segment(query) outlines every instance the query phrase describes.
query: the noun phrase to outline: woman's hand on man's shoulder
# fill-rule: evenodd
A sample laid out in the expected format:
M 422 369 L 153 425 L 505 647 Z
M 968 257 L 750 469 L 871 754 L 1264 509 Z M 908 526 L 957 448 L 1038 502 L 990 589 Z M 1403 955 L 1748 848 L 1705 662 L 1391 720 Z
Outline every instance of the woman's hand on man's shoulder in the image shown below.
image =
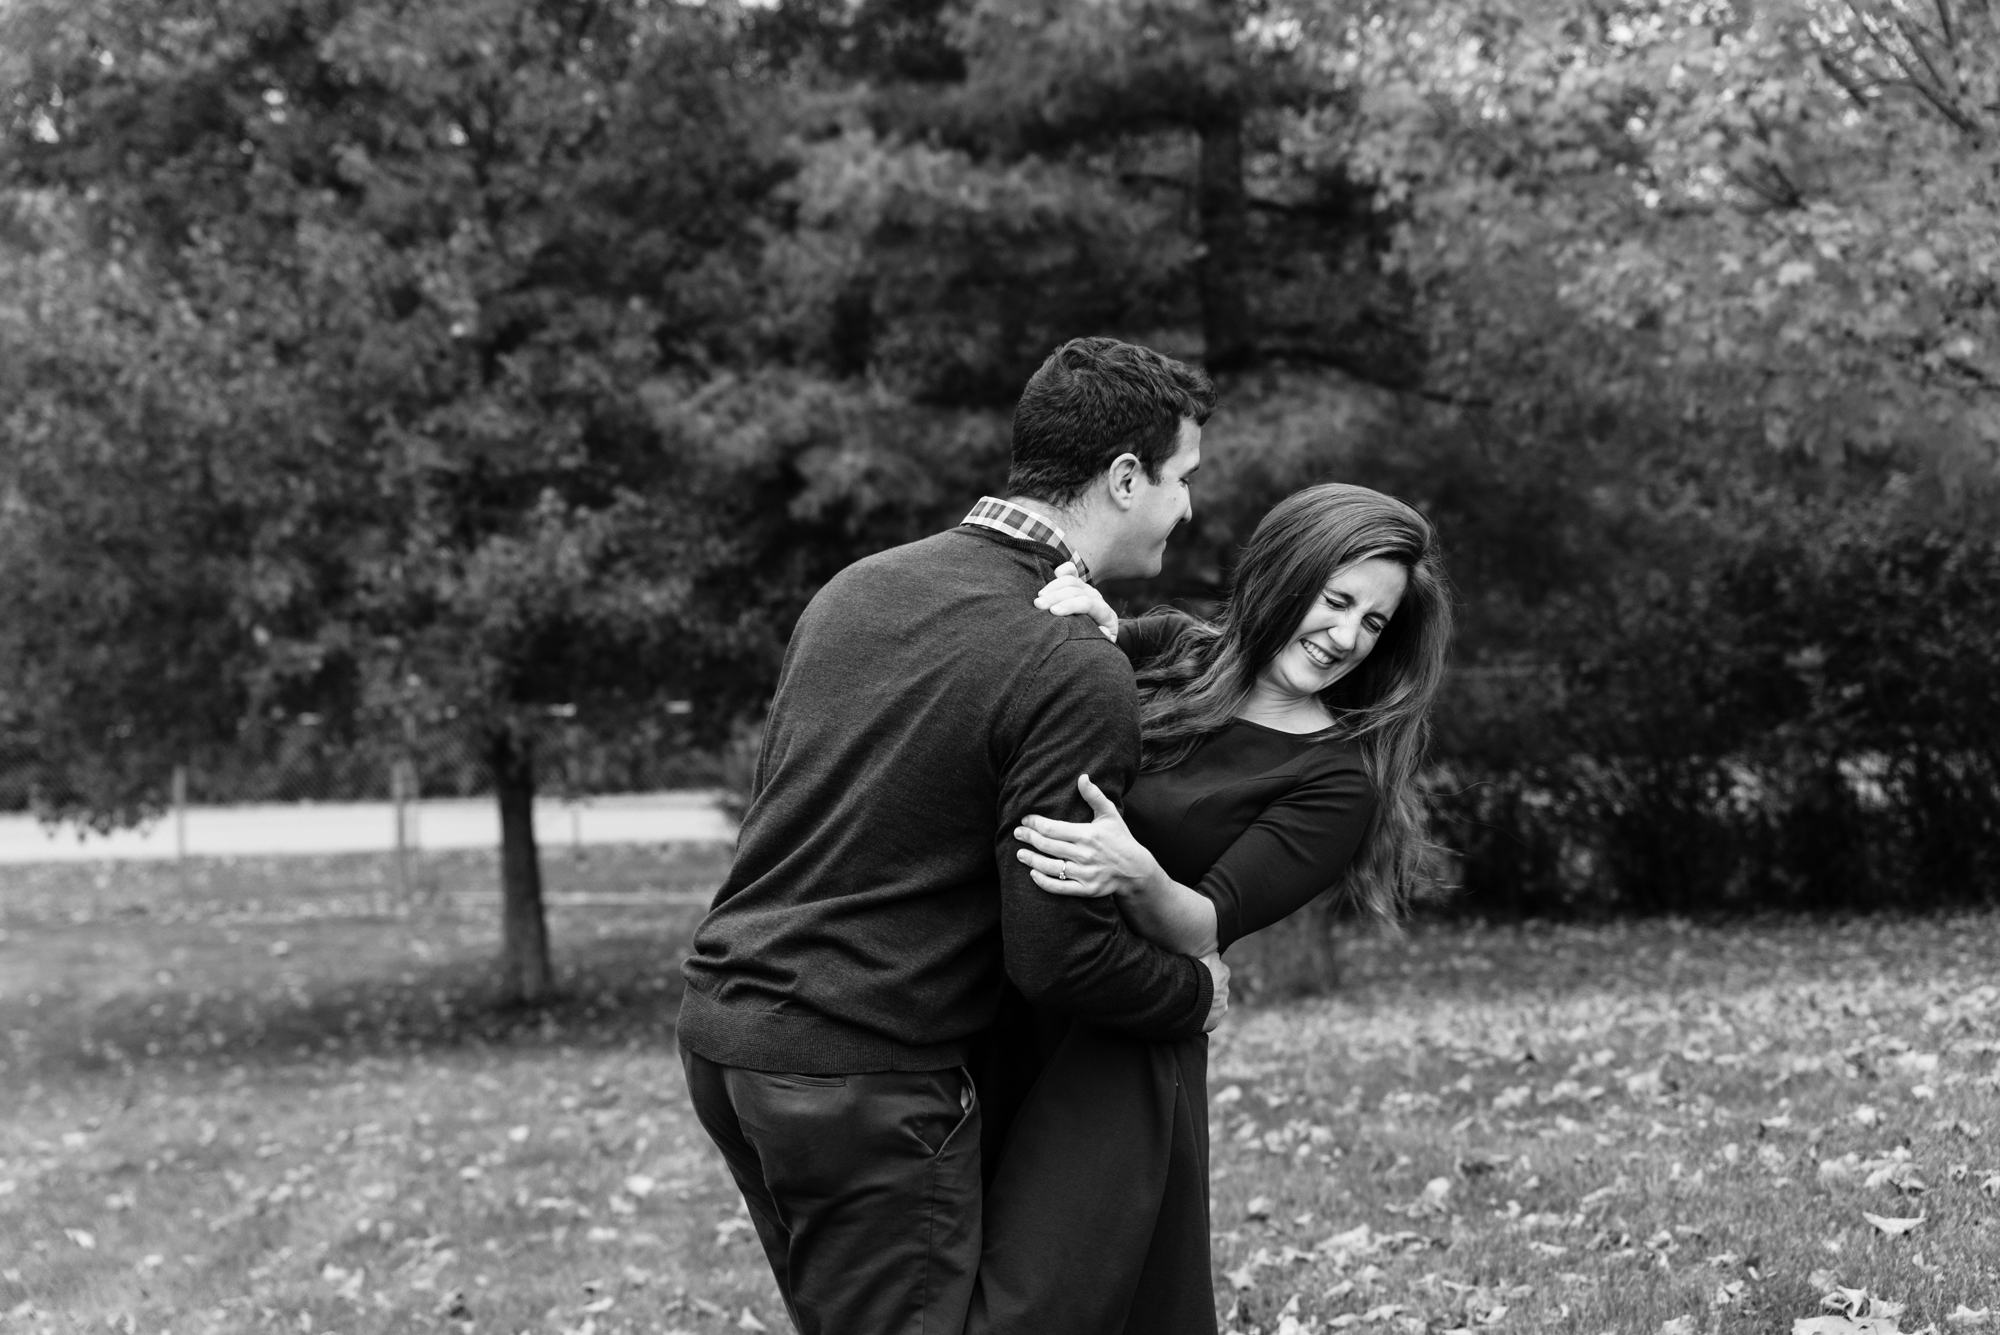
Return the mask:
M 1118 634 L 1118 617 L 1099 591 L 1079 576 L 1074 563 L 1066 562 L 1056 568 L 1053 579 L 1039 590 L 1035 599 L 1035 606 L 1055 616 L 1084 615 L 1094 621 L 1105 637 L 1115 642 Z

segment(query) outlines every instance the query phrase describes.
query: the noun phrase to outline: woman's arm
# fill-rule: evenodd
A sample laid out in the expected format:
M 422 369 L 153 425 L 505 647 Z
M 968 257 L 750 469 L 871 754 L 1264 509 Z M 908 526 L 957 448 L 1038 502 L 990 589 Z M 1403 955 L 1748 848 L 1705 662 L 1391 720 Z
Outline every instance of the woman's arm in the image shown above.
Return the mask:
M 1030 847 L 1016 851 L 1038 886 L 1051 893 L 1075 897 L 1115 896 L 1122 914 L 1136 934 L 1169 952 L 1206 956 L 1218 952 L 1218 920 L 1214 904 L 1201 892 L 1172 880 L 1149 851 L 1132 836 L 1116 807 L 1085 775 L 1079 777 L 1077 787 L 1094 814 L 1090 824 L 1056 821 L 1038 815 L 1025 817 L 1015 836 Z
M 1077 576 L 1074 564 L 1066 562 L 1056 568 L 1054 578 L 1036 594 L 1035 606 L 1056 616 L 1083 615 L 1090 617 L 1138 669 L 1170 648 L 1184 627 L 1196 619 L 1173 608 L 1160 609 L 1143 616 L 1120 618 L 1097 589 Z
M 1377 806 L 1373 789 L 1357 757 L 1349 753 L 1304 776 L 1300 783 L 1268 805 L 1201 878 L 1197 891 L 1215 906 L 1221 947 L 1290 915 L 1343 878 L 1371 823 Z
M 1365 774 L 1351 757 L 1328 765 L 1268 805 L 1192 889 L 1172 880 L 1125 826 L 1115 807 L 1084 778 L 1078 784 L 1095 817 L 1088 825 L 1027 816 L 1015 836 L 1033 848 L 1017 852 L 1040 889 L 1078 897 L 1115 895 L 1128 924 L 1141 936 L 1168 950 L 1219 949 L 1294 912 L 1342 878 L 1373 818 L 1377 801 Z

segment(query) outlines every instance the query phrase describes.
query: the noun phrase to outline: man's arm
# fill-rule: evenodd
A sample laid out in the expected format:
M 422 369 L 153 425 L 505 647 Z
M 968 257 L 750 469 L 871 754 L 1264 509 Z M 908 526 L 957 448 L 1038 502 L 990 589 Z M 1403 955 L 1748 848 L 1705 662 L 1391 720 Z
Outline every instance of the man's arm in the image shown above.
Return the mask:
M 1005 966 L 1009 976 L 1031 1003 L 1143 1039 L 1172 1040 L 1203 1032 L 1215 1005 L 1216 976 L 1202 960 L 1163 951 L 1138 937 L 1125 924 L 1112 899 L 1081 899 L 1049 894 L 1038 888 L 1017 856 L 1013 831 L 1022 816 L 1033 813 L 1066 820 L 1088 820 L 1089 813 L 1076 788 L 1077 774 L 1087 772 L 1112 801 L 1121 798 L 1138 764 L 1137 700 L 1128 668 L 1115 648 L 1096 636 L 1064 642 L 1049 655 L 1008 721 L 1013 751 L 1002 759 L 996 844 Z

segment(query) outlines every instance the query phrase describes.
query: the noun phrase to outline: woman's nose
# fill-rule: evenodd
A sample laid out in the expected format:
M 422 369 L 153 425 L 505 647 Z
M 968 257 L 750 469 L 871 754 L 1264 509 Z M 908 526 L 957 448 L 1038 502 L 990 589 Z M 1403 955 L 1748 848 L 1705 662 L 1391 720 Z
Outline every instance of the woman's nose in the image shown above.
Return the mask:
M 1329 633 L 1335 647 L 1343 654 L 1351 652 L 1358 642 L 1358 623 L 1352 620 L 1343 620 L 1330 627 Z

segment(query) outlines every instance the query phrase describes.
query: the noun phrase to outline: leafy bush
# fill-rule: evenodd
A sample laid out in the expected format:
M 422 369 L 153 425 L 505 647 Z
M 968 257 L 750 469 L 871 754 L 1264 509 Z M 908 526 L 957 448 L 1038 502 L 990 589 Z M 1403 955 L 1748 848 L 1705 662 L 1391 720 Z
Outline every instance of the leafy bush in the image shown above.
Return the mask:
M 1436 786 L 1439 820 L 1462 865 L 1458 909 L 1503 915 L 1756 909 L 1853 910 L 2000 903 L 2000 704 L 1989 675 L 2000 649 L 2000 543 L 1982 534 L 1911 530 L 1803 509 L 1785 526 L 1719 549 L 1689 580 L 1641 580 L 1622 590 L 1599 633 L 1541 679 L 1542 699 L 1503 718 L 1484 746 L 1448 756 Z M 1500 744 L 1509 733 L 1518 749 L 1511 763 Z

